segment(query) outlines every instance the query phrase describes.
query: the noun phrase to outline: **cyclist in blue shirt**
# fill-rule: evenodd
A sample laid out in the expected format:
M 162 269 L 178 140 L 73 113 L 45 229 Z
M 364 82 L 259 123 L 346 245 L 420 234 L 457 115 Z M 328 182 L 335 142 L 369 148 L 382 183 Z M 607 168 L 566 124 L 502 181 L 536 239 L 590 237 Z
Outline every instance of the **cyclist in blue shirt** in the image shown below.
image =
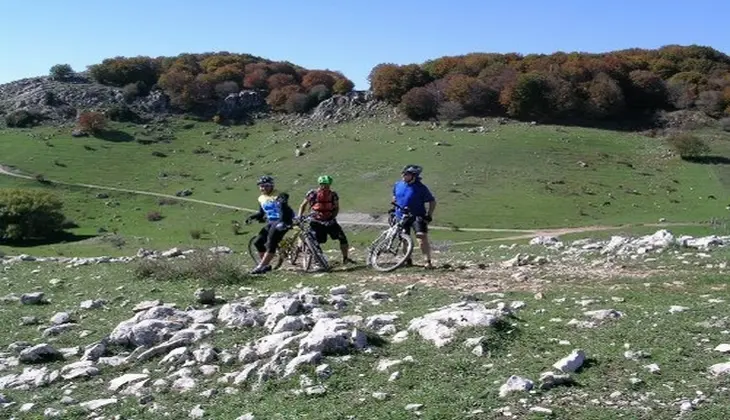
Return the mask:
M 291 229 L 295 215 L 294 211 L 288 204 L 289 195 L 285 193 L 278 193 L 274 188 L 274 179 L 269 176 L 262 176 L 257 183 L 261 192 L 258 198 L 259 206 L 258 212 L 249 216 L 245 221 L 246 225 L 255 220 L 267 223 L 260 231 L 254 244 L 259 253 L 260 263 L 252 270 L 250 274 L 262 274 L 271 270 L 270 262 L 274 257 L 279 244 L 287 232 Z
M 417 165 L 406 165 L 401 172 L 403 179 L 395 183 L 393 189 L 393 202 L 402 207 L 408 207 L 414 218 L 412 225 L 415 231 L 416 238 L 425 260 L 425 268 L 429 269 L 433 268 L 431 260 L 431 251 L 428 236 L 428 225 L 432 220 L 433 214 L 436 207 L 436 199 L 427 186 L 423 184 L 421 179 L 422 167 Z M 402 218 L 402 211 L 396 207 L 395 216 L 398 221 Z M 406 226 L 406 232 L 410 234 L 411 225 Z M 409 266 L 412 266 L 412 261 L 410 258 L 405 264 Z

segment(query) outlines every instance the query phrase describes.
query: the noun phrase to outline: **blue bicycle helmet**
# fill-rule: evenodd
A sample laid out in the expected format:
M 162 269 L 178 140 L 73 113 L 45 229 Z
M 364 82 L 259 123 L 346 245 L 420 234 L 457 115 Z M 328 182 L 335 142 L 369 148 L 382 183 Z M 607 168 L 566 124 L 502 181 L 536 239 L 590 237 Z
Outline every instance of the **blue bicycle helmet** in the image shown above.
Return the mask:
M 262 176 L 261 176 L 257 182 L 257 185 L 262 185 L 267 184 L 272 185 L 274 184 L 274 180 L 273 177 L 266 175 Z
M 419 178 L 422 172 L 422 167 L 418 165 L 408 164 L 410 165 L 407 165 L 403 168 L 401 173 L 403 174 L 408 173 L 413 175 Z

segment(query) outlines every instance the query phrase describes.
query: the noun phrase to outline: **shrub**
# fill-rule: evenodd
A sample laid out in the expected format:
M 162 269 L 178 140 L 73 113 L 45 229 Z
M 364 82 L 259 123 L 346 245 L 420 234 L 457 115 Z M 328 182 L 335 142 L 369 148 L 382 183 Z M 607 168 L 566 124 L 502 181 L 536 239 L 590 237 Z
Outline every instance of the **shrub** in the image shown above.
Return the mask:
M 79 115 L 78 121 L 78 125 L 81 130 L 87 133 L 92 134 L 97 134 L 106 128 L 107 124 L 106 117 L 101 113 L 92 111 L 90 112 L 84 112 Z
M 32 111 L 26 110 L 19 110 L 10 113 L 5 116 L 6 125 L 9 127 L 25 128 L 34 126 L 38 124 L 43 119 L 40 114 Z
M 159 221 L 163 219 L 163 217 L 159 212 L 155 211 L 152 211 L 148 213 L 146 217 L 148 221 L 154 222 Z
M 337 94 L 346 94 L 350 92 L 354 89 L 354 83 L 350 80 L 346 78 L 338 78 L 335 82 L 332 88 L 333 92 Z
M 459 103 L 468 112 L 474 114 L 482 114 L 492 110 L 496 110 L 498 102 L 498 95 L 497 91 L 490 88 L 484 83 L 477 78 L 463 75 L 455 75 L 446 79 L 447 83 L 444 92 L 449 101 Z
M 667 106 L 669 97 L 666 82 L 654 73 L 644 70 L 635 70 L 629 73 L 629 88 L 627 94 L 627 104 L 636 110 L 648 110 L 663 109 Z
M 293 75 L 289 74 L 278 73 L 271 76 L 267 79 L 267 85 L 269 90 L 272 90 L 282 88 L 286 86 L 293 85 L 297 85 L 297 80 Z
M 308 90 L 315 86 L 320 85 L 325 85 L 328 89 L 332 89 L 336 80 L 333 75 L 325 71 L 314 70 L 308 72 L 303 76 L 301 84 L 304 88 Z
M 0 189 L 0 239 L 18 241 L 34 239 L 44 239 L 52 237 L 63 230 L 63 226 L 66 219 L 62 212 L 62 202 L 55 196 L 45 191 L 32 189 L 27 190 L 21 189 Z
M 289 113 L 303 114 L 309 112 L 317 103 L 316 99 L 313 95 L 302 93 L 294 93 L 287 98 L 283 108 Z
M 700 157 L 710 152 L 710 147 L 702 140 L 696 136 L 688 133 L 671 134 L 667 139 L 667 141 L 670 146 L 682 159 L 691 159 Z
M 119 105 L 115 105 L 111 107 L 106 111 L 106 115 L 109 120 L 120 122 L 127 122 L 138 123 L 142 121 L 142 119 L 139 115 L 126 105 L 121 104 Z
M 699 94 L 696 101 L 697 108 L 709 115 L 715 117 L 721 116 L 725 107 L 725 103 L 722 92 L 713 90 L 714 91 L 704 91 Z
M 285 110 L 286 104 L 290 97 L 297 93 L 303 93 L 301 87 L 297 85 L 291 85 L 278 89 L 276 89 L 270 92 L 266 99 L 267 104 L 275 111 L 281 111 Z
M 467 114 L 462 105 L 456 102 L 444 102 L 439 105 L 438 110 L 438 118 L 449 123 L 464 118 Z
M 149 93 L 149 89 L 144 82 L 138 81 L 140 82 L 131 83 L 124 86 L 122 90 L 122 94 L 126 102 L 133 102 L 136 98 L 147 95 Z
M 405 93 L 416 87 L 422 87 L 429 83 L 431 80 L 428 74 L 417 65 L 400 66 L 393 64 L 380 64 L 374 68 L 368 78 L 371 84 L 371 88 L 375 97 L 386 101 L 392 104 L 398 104 Z
M 725 117 L 727 118 L 722 118 L 720 121 L 720 127 L 725 131 L 730 132 L 730 117 Z
M 121 87 L 132 83 L 143 82 L 148 86 L 153 86 L 157 81 L 160 75 L 160 67 L 157 61 L 149 57 L 138 56 L 140 57 L 118 57 L 105 59 L 99 64 L 89 66 L 89 72 L 92 78 L 98 82 L 103 84 Z
M 68 64 L 56 64 L 50 68 L 50 72 L 49 72 L 51 79 L 59 81 L 69 80 L 74 74 L 72 67 Z
M 527 73 L 519 76 L 513 85 L 506 88 L 501 94 L 500 101 L 505 107 L 509 116 L 520 118 L 542 118 L 551 114 L 549 97 L 550 93 L 550 88 L 546 78 L 540 74 L 534 73 Z
M 423 87 L 417 87 L 408 91 L 402 98 L 399 107 L 409 118 L 415 121 L 428 120 L 437 116 L 438 112 L 438 102 L 432 92 Z
M 331 97 L 332 95 L 332 91 L 324 85 L 318 85 L 310 88 L 309 94 L 313 99 L 314 103 L 319 103 Z
M 215 284 L 241 284 L 250 278 L 244 269 L 232 259 L 222 255 L 209 253 L 205 250 L 196 250 L 183 260 L 141 259 L 134 267 L 134 276 L 139 279 L 152 279 L 160 281 L 178 281 L 194 279 Z
M 217 98 L 225 99 L 228 95 L 232 94 L 236 94 L 240 92 L 240 88 L 238 83 L 234 81 L 225 81 L 217 84 L 214 88 Z
M 588 107 L 587 112 L 591 117 L 598 119 L 603 119 L 613 117 L 619 115 L 623 112 L 625 107 L 624 96 L 620 86 L 613 78 L 604 73 L 600 73 L 588 84 L 587 93 L 588 99 L 587 103 Z

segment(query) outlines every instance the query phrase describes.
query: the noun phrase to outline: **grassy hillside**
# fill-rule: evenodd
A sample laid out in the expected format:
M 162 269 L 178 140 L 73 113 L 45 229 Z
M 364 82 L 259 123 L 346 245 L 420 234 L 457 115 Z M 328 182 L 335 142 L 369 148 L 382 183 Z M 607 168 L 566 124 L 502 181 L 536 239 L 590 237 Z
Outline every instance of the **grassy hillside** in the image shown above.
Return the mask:
M 421 126 L 386 126 L 372 122 L 343 124 L 320 131 L 301 133 L 263 122 L 252 127 L 221 127 L 201 122 L 183 130 L 184 121 L 173 121 L 166 128 L 175 138 L 167 143 L 141 144 L 136 141 L 112 141 L 94 138 L 72 138 L 65 129 L 43 128 L 28 130 L 6 129 L 0 133 L 0 164 L 12 165 L 29 174 L 42 174 L 49 179 L 143 190 L 171 194 L 186 188 L 194 191 L 191 197 L 253 209 L 257 192 L 254 180 L 261 174 L 274 174 L 282 190 L 288 190 L 297 202 L 320 173 L 330 173 L 335 179 L 334 187 L 341 193 L 344 212 L 381 212 L 387 209 L 392 183 L 398 178 L 400 168 L 407 163 L 419 163 L 425 167 L 424 179 L 440 201 L 435 223 L 463 227 L 532 228 L 653 222 L 662 217 L 672 221 L 701 221 L 724 216 L 730 171 L 724 164 L 687 163 L 669 155 L 663 141 L 637 135 L 594 129 L 520 125 L 486 125 L 485 132 L 430 130 Z M 727 156 L 730 151 L 725 133 L 706 133 L 715 155 Z M 126 140 L 148 138 L 156 133 L 134 125 L 118 125 Z M 295 156 L 295 147 L 310 141 L 302 156 Z

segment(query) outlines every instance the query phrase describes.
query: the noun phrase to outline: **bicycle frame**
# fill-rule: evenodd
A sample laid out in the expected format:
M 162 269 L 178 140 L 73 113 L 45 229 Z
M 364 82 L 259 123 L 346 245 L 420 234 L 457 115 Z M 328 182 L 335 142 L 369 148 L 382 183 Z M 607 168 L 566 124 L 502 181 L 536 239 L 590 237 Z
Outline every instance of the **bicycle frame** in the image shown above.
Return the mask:
M 392 202 L 393 206 L 404 212 L 403 217 L 396 222 L 394 214 L 390 215 L 389 220 L 390 227 L 381 233 L 381 235 L 373 242 L 376 243 L 385 237 L 386 247 L 388 249 L 393 245 L 393 241 L 400 236 L 400 235 L 405 229 L 406 224 L 411 222 L 410 221 L 414 218 L 407 207 L 402 207 Z

